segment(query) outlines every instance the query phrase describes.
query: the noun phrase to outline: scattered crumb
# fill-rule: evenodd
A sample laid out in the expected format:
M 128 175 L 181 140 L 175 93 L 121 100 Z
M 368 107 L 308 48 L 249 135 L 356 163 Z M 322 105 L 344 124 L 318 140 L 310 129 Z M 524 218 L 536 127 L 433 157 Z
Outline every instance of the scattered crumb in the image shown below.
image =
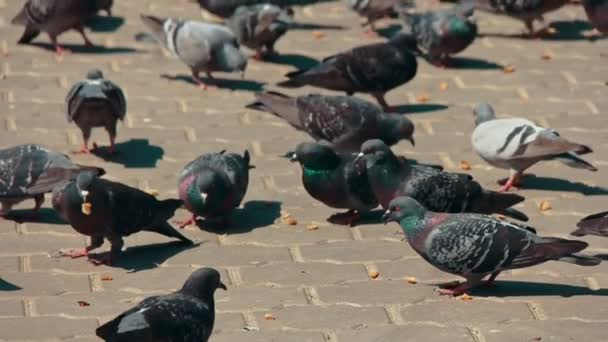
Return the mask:
M 430 97 L 426 94 L 422 94 L 417 96 L 417 101 L 423 103 L 425 103 L 429 101 L 430 99 Z
M 307 226 L 307 230 L 311 231 L 318 230 L 319 228 L 319 226 L 315 224 L 310 224 Z
M 472 299 L 474 298 L 466 293 L 462 295 L 458 298 L 465 301 L 473 300 Z
M 546 200 L 543 200 L 539 205 L 539 210 L 540 212 L 544 212 L 548 211 L 552 209 L 550 202 Z
M 101 280 L 104 281 L 112 281 L 113 279 L 114 278 L 110 275 L 103 275 L 102 277 L 101 275 Z
M 320 39 L 326 36 L 327 35 L 323 32 L 319 31 L 313 31 L 312 34 L 315 39 Z
M 264 313 L 264 319 L 269 320 L 276 320 L 276 316 L 274 316 L 274 315 L 270 313 L 266 313 L 265 315 Z
M 83 301 L 79 301 L 77 302 L 80 307 L 86 307 L 90 306 L 90 303 Z
M 507 218 L 503 215 L 501 214 L 497 214 L 499 215 L 496 215 L 496 218 L 501 221 L 503 221 Z
M 447 82 L 441 82 L 439 86 L 439 87 L 441 91 L 445 91 L 447 90 L 449 86 Z
M 369 274 L 370 278 L 375 279 L 377 279 L 380 275 L 381 274 L 377 271 L 373 271 L 369 272 Z
M 418 281 L 417 280 L 415 277 L 407 277 L 406 280 L 407 283 L 412 284 L 417 284 Z
M 552 59 L 552 55 L 548 52 L 544 52 L 542 56 L 541 57 L 542 60 L 550 60 Z
M 289 217 L 291 218 L 288 218 L 284 221 L 289 225 L 297 225 L 298 223 L 296 219 Z
M 546 29 L 546 33 L 550 35 L 554 35 L 558 33 L 558 30 L 553 27 L 549 27 Z
M 158 196 L 159 194 L 159 190 L 155 189 L 147 189 L 145 192 L 153 196 Z
M 465 171 L 471 170 L 471 166 L 467 161 L 463 160 L 461 160 L 460 163 L 460 168 L 463 170 L 467 170 Z
M 515 67 L 511 65 L 510 65 L 503 67 L 503 72 L 508 74 L 509 73 L 513 73 L 515 71 Z

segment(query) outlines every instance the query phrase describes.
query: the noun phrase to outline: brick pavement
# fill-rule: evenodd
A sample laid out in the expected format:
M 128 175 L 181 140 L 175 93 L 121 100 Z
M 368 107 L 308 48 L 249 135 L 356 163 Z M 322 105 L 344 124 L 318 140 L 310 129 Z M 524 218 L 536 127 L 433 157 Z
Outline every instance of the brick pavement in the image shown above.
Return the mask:
M 236 227 L 226 234 L 190 229 L 185 232 L 202 243 L 186 250 L 160 236 L 143 233 L 125 239 L 129 249 L 124 262 L 113 268 L 91 266 L 84 261 L 51 257 L 60 249 L 83 247 L 87 241 L 65 224 L 0 222 L 0 341 L 94 341 L 94 328 L 144 297 L 177 289 L 194 268 L 205 265 L 219 268 L 230 289 L 217 294 L 217 321 L 213 341 L 448 341 L 452 342 L 535 341 L 607 341 L 608 321 L 608 264 L 586 269 L 560 262 L 505 273 L 496 289 L 477 292 L 471 301 L 437 297 L 433 292 L 433 283 L 457 279 L 427 266 L 403 241 L 397 225 L 363 225 L 353 229 L 325 223 L 332 210 L 312 201 L 300 185 L 298 168 L 276 156 L 306 137 L 274 117 L 242 108 L 265 81 L 270 89 L 296 63 L 306 63 L 371 40 L 363 37 L 358 18 L 335 1 L 297 10 L 297 18 L 304 22 L 345 26 L 344 30 L 320 29 L 326 35 L 318 40 L 310 30 L 292 31 L 276 45 L 279 51 L 292 56 L 273 63 L 250 62 L 246 81 L 239 81 L 237 75 L 226 75 L 228 89 L 202 91 L 187 81 L 188 69 L 155 45 L 134 42 L 134 34 L 143 30 L 137 15 L 141 12 L 200 19 L 198 7 L 189 1 L 117 1 L 114 13 L 126 20 L 117 32 L 93 32 L 89 38 L 108 49 L 103 53 L 78 52 L 59 59 L 44 48 L 14 45 L 22 29 L 8 25 L 22 1 L 0 0 L 0 147 L 36 141 L 63 152 L 77 148 L 81 141 L 77 128 L 65 122 L 62 103 L 69 86 L 93 66 L 102 68 L 107 77 L 124 87 L 128 100 L 128 118 L 119 129 L 119 149 L 145 156 L 112 163 L 92 157 L 74 156 L 77 162 L 104 166 L 110 178 L 146 189 L 157 189 L 163 198 L 176 195 L 176 175 L 184 164 L 204 151 L 251 149 L 255 166 L 244 209 L 236 212 Z M 559 129 L 563 135 L 592 145 L 596 151 L 589 159 L 601 169 L 596 173 L 570 169 L 551 162 L 533 167 L 532 172 L 543 176 L 522 193 L 528 200 L 521 206 L 542 235 L 567 236 L 582 215 L 606 209 L 603 186 L 608 165 L 607 100 L 608 62 L 598 54 L 608 49 L 607 40 L 591 42 L 565 30 L 582 27 L 583 9 L 570 6 L 548 16 L 562 32 L 554 39 L 530 41 L 507 36 L 522 32 L 523 24 L 486 14 L 478 14 L 481 33 L 487 33 L 460 57 L 485 61 L 475 67 L 439 70 L 422 62 L 415 81 L 388 94 L 389 104 L 404 104 L 417 125 L 415 149 L 404 143 L 395 149 L 412 158 L 458 170 L 459 160 L 470 161 L 473 175 L 489 188 L 507 172 L 490 168 L 473 153 L 468 139 L 473 127 L 471 105 L 483 99 L 495 105 L 500 116 L 520 115 Z M 608 255 L 608 239 L 587 236 L 591 253 Z M 294 227 L 281 223 L 280 212 L 289 212 L 299 222 Z M 82 44 L 76 33 L 63 34 L 61 42 Z M 553 209 L 541 214 L 536 207 L 542 200 L 550 200 Z M 95 131 L 93 140 L 107 144 L 105 132 Z M 505 74 L 497 65 L 514 65 L 515 73 Z M 429 103 L 418 103 L 419 95 L 429 96 Z M 381 275 L 373 281 L 368 275 L 375 270 Z M 319 226 L 318 231 L 306 229 L 311 222 Z M 418 284 L 406 283 L 407 277 L 416 277 Z M 312 89 L 298 89 L 291 93 L 304 94 Z M 266 313 L 272 313 L 277 320 L 265 320 Z M 447 82 L 448 90 L 440 90 L 439 83 Z M 87 301 L 91 306 L 80 307 L 78 301 Z M 177 218 L 188 214 L 179 210 Z M 47 42 L 46 35 L 36 41 Z

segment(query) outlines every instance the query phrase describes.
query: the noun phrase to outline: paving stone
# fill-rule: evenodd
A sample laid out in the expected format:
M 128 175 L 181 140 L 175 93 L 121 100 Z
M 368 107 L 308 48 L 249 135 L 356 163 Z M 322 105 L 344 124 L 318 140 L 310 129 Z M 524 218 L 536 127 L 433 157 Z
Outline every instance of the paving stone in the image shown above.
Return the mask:
M 432 341 L 443 342 L 472 342 L 473 340 L 469 332 L 466 328 L 441 328 L 436 326 L 432 326 L 419 324 L 409 324 L 404 326 L 375 327 L 350 331 L 346 331 L 338 333 L 338 339 L 354 342 L 363 342 L 367 341 L 382 342 L 398 341 L 411 342 L 427 340 L 432 339 Z
M 279 309 L 264 313 L 256 313 L 256 318 L 259 324 L 262 329 L 276 329 L 279 327 L 295 329 L 318 329 L 341 328 L 359 328 L 371 326 L 385 325 L 389 323 L 387 315 L 383 308 L 362 308 L 343 305 L 324 307 L 305 306 L 297 307 L 288 307 Z M 272 314 L 276 319 L 272 320 L 265 319 L 265 314 Z
M 25 333 L 29 339 L 40 339 L 59 338 L 66 339 L 74 336 L 87 334 L 97 328 L 97 321 L 94 319 L 72 319 L 56 317 L 27 317 L 29 318 L 18 319 L 12 318 L 0 319 L 0 339 L 9 340 L 15 340 L 22 339 Z
M 369 279 L 367 273 L 363 265 L 340 265 L 321 263 L 292 263 L 253 267 L 244 267 L 240 269 L 244 284 L 266 284 L 297 285 L 330 284 Z
M 321 333 L 291 332 L 283 332 L 263 331 L 259 332 L 255 331 L 249 332 L 221 333 L 213 336 L 211 341 L 218 342 L 243 341 L 260 342 L 279 342 L 288 340 L 306 342 L 324 342 L 325 339 Z

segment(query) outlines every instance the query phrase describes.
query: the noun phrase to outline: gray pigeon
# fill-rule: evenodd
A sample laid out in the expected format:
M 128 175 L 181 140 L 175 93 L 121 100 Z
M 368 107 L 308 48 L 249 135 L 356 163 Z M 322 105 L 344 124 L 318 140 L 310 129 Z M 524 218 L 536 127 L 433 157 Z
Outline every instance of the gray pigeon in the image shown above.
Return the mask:
M 324 140 L 330 143 L 332 148 L 339 152 L 358 152 L 362 143 L 370 139 L 380 139 L 388 145 L 394 145 L 404 138 L 414 144 L 414 125 L 406 116 L 395 113 L 385 113 L 376 105 L 352 96 L 339 96 L 309 95 L 292 98 L 275 92 L 256 93 L 257 102 L 248 106 L 249 107 L 267 111 L 285 120 L 296 129 L 306 132 L 315 140 Z
M 88 170 L 99 176 L 105 175 L 105 170 L 97 167 L 82 166 L 74 163 L 66 155 L 49 150 L 39 145 L 27 144 L 0 150 L 0 202 L 2 206 L 0 216 L 6 215 L 10 211 L 12 206 L 24 200 L 31 198 L 35 200 L 34 212 L 38 211 L 44 201 L 44 194 L 52 191 L 54 187 L 75 178 L 82 171 Z
M 270 4 L 255 5 L 239 7 L 235 13 L 228 19 L 226 23 L 236 36 L 241 44 L 251 49 L 256 51 L 256 58 L 261 59 L 266 56 L 270 56 L 275 53 L 274 46 L 277 40 L 287 32 L 292 22 L 293 12 Z M 267 50 L 262 51 L 263 47 Z
M 539 31 L 535 31 L 534 26 L 534 21 L 537 20 L 544 24 L 544 19 L 543 15 L 551 11 L 558 10 L 571 0 L 465 0 L 465 3 L 470 3 L 474 4 L 475 8 L 481 10 L 504 15 L 520 20 L 524 22 L 530 36 L 536 36 Z
M 290 160 L 299 162 L 302 170 L 302 181 L 305 189 L 312 197 L 330 207 L 349 210 L 345 213 L 332 215 L 327 221 L 353 226 L 360 217 L 361 213 L 369 211 L 377 207 L 378 203 L 368 182 L 365 163 L 362 159 L 356 160 L 355 155 L 349 154 L 339 155 L 329 146 L 317 143 L 306 142 L 298 145 L 295 152 L 289 154 Z
M 525 200 L 522 196 L 514 194 L 493 192 L 485 189 L 468 174 L 450 173 L 420 165 L 411 165 L 394 155 L 390 148 L 380 140 L 370 140 L 362 145 L 359 156 L 365 158 L 369 182 L 378 201 L 386 209 L 392 199 L 401 196 L 409 196 L 414 198 L 430 210 L 438 212 L 460 213 L 467 212 L 490 214 L 495 213 L 507 215 L 523 221 L 528 221 L 528 216 L 510 207 Z
M 255 167 L 250 162 L 250 156 L 248 151 L 244 152 L 243 156 L 233 153 L 222 152 L 204 154 L 187 164 L 179 175 L 178 186 L 179 197 L 183 200 L 185 207 L 193 214 L 192 218 L 181 224 L 181 228 L 195 223 L 198 216 L 209 218 L 226 220 L 231 211 L 240 205 L 247 191 L 249 180 L 249 170 Z
M 226 286 L 221 281 L 219 272 L 212 268 L 200 268 L 191 274 L 179 291 L 167 295 L 148 297 L 132 308 L 96 329 L 97 336 L 108 342 L 131 342 L 136 341 L 159 342 L 207 342 L 212 333 L 215 319 L 215 307 L 214 294 L 217 289 L 227 290 Z
M 197 0 L 197 1 L 201 7 L 215 15 L 225 18 L 231 17 L 240 6 L 249 6 L 263 4 L 272 4 L 284 8 L 288 6 L 303 6 L 322 1 L 320 0 Z
M 361 16 L 366 18 L 368 22 L 364 25 L 369 25 L 371 30 L 375 31 L 376 29 L 374 24 L 376 20 L 389 16 L 396 16 L 398 12 L 405 9 L 413 6 L 413 0 L 343 0 L 344 3 L 350 8 L 355 11 Z
M 111 264 L 120 256 L 124 244 L 123 237 L 142 231 L 150 231 L 169 237 L 176 238 L 189 244 L 193 242 L 176 230 L 167 222 L 182 205 L 182 201 L 177 199 L 171 199 L 160 201 L 153 196 L 141 190 L 119 183 L 97 178 L 90 172 L 81 172 L 73 181 L 57 187 L 53 191 L 53 207 L 65 221 L 69 223 L 77 232 L 91 237 L 91 244 L 85 248 L 61 253 L 72 258 L 88 256 L 89 252 L 101 246 L 104 241 L 104 236 L 111 244 L 111 252 L 100 258 L 90 258 L 91 262 L 97 264 Z
M 325 58 L 317 65 L 307 70 L 300 70 L 286 74 L 289 80 L 279 83 L 279 86 L 290 88 L 298 88 L 307 85 L 332 90 L 345 92 L 349 95 L 359 92 L 372 94 L 386 111 L 389 107 L 384 98 L 386 92 L 408 82 L 414 78 L 417 72 L 417 63 L 416 58 L 412 52 L 417 49 L 415 38 L 405 35 L 399 35 L 387 42 L 362 46 Z
M 608 212 L 601 212 L 599 213 L 590 215 L 582 219 L 577 225 L 578 229 L 572 232 L 571 235 L 576 236 L 592 235 L 608 237 Z
M 159 18 L 142 14 L 141 18 L 146 27 L 150 30 L 155 39 L 176 56 L 191 69 L 193 79 L 202 89 L 207 89 L 207 85 L 199 78 L 199 72 L 205 72 L 209 79 L 213 79 L 212 72 L 216 71 L 229 72 L 239 72 L 243 75 L 247 65 L 247 58 L 240 50 L 236 36 L 229 29 L 224 26 L 188 20 L 184 21 L 179 19 Z
M 557 160 L 571 167 L 597 171 L 595 167 L 576 155 L 591 153 L 591 147 L 568 141 L 560 136 L 558 132 L 552 129 L 540 127 L 525 118 L 514 118 L 496 119 L 493 108 L 489 104 L 481 103 L 474 109 L 476 127 L 472 135 L 472 144 L 474 149 L 480 157 L 494 167 L 511 170 L 511 175 L 500 191 L 508 191 L 513 185 L 518 186 L 524 171 L 539 161 L 548 160 Z
M 78 82 L 72 86 L 66 97 L 65 101 L 67 109 L 67 118 L 68 122 L 74 121 L 82 132 L 84 143 L 81 151 L 84 153 L 90 153 L 88 146 L 88 142 L 91 135 L 91 131 L 93 127 L 104 127 L 108 133 L 110 138 L 110 148 L 109 152 L 113 154 L 116 135 L 116 126 L 118 120 L 124 120 L 126 113 L 126 99 L 120 87 L 103 77 L 103 73 L 97 69 L 92 69 L 87 74 L 85 80 Z
M 114 0 L 27 0 L 20 12 L 12 19 L 11 24 L 25 26 L 25 30 L 18 43 L 23 44 L 29 43 L 42 32 L 46 32 L 49 36 L 55 48 L 57 54 L 61 54 L 68 51 L 57 43 L 57 37 L 64 32 L 73 29 L 77 31 L 82 35 L 86 46 L 94 46 L 85 34 L 83 23 L 88 19 L 96 14 L 101 9 L 105 9 L 109 12 Z
M 401 12 L 401 15 L 404 20 L 403 34 L 410 34 L 414 36 L 418 43 L 418 48 L 423 51 L 426 58 L 432 63 L 441 66 L 445 66 L 450 56 L 462 51 L 472 44 L 476 37 L 477 33 L 477 26 L 473 18 L 473 7 L 469 4 L 457 5 L 452 8 L 421 13 L 411 13 Z
M 530 267 L 552 260 L 568 262 L 582 266 L 594 266 L 599 264 L 602 260 L 592 257 L 574 254 L 583 250 L 588 246 L 587 242 L 538 236 L 533 228 L 497 219 L 491 216 L 476 214 L 457 214 L 437 213 L 429 211 L 411 197 L 398 197 L 390 202 L 384 217 L 385 222 L 395 221 L 399 223 L 411 247 L 430 264 L 443 271 L 464 277 L 467 281 L 451 289 L 444 288 L 438 291 L 443 295 L 460 295 L 471 289 L 483 284 L 490 285 L 502 271 Z M 487 282 L 482 280 L 489 275 Z
M 608 0 L 582 0 L 582 2 L 586 12 L 588 18 L 593 27 L 603 34 L 608 34 Z

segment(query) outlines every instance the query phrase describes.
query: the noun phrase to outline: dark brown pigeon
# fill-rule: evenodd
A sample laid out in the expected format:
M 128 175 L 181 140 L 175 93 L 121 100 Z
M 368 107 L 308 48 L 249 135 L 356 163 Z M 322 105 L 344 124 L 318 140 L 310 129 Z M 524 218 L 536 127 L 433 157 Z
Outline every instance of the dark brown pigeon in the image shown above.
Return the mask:
M 571 235 L 576 236 L 592 235 L 608 237 L 608 212 L 601 212 L 594 214 L 590 215 L 582 219 L 577 225 L 578 229 L 572 232 Z

